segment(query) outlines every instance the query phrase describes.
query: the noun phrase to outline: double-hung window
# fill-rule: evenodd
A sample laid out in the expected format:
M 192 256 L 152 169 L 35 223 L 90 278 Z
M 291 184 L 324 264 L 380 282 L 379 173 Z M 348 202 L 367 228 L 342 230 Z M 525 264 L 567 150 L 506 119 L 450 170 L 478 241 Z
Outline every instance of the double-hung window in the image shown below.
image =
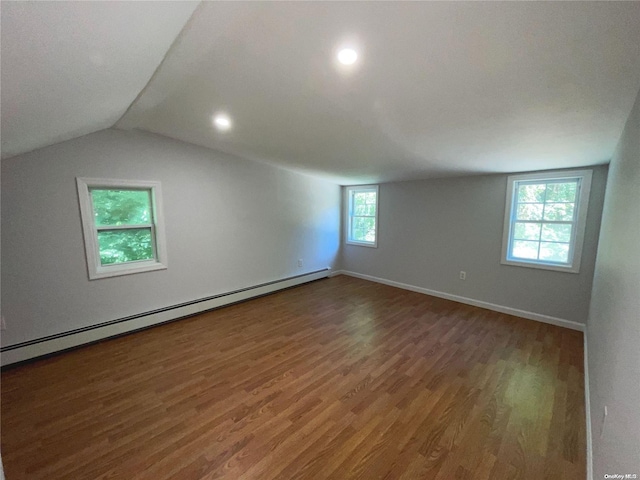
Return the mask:
M 347 230 L 346 243 L 350 244 L 374 247 L 377 247 L 378 209 L 378 197 L 379 190 L 377 185 L 347 187 Z
M 77 183 L 89 276 L 92 279 L 136 273 L 167 268 L 165 240 L 161 203 L 161 187 L 159 182 L 77 178 Z
M 579 270 L 586 219 L 592 172 L 588 170 L 577 170 L 535 174 L 515 175 L 508 178 L 502 260 L 503 264 L 523 266 L 577 273 Z

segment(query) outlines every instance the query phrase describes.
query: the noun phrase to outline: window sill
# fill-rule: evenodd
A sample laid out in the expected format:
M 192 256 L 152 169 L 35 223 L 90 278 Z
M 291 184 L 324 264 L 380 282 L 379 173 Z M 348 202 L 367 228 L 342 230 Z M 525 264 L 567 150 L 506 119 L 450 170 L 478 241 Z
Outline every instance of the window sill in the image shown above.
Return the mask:
M 501 264 L 505 265 L 547 270 L 576 274 L 579 273 L 579 265 L 568 265 L 566 266 L 550 264 L 523 261 L 519 260 L 511 260 L 502 258 Z
M 95 271 L 89 272 L 89 279 L 92 280 L 112 277 L 146 272 L 167 269 L 167 265 L 156 261 L 151 262 L 139 262 L 128 264 L 115 266 L 97 267 Z
M 346 240 L 345 244 L 351 245 L 362 246 L 372 248 L 377 248 L 377 242 L 372 243 L 360 242 L 348 240 Z

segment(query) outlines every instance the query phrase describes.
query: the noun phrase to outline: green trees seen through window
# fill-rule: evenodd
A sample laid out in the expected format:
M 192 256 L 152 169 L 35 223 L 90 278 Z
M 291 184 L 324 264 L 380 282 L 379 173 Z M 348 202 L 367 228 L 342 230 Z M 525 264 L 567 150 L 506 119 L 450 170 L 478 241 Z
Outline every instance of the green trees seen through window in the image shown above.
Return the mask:
M 154 259 L 153 220 L 153 212 L 151 198 L 151 191 L 147 189 L 112 189 L 96 188 L 91 190 L 91 195 L 95 222 L 98 237 L 100 260 L 102 265 Z
M 577 181 L 573 181 L 527 184 L 521 184 L 517 186 L 516 209 L 516 220 L 514 224 L 512 248 L 512 257 L 563 263 L 568 262 L 573 228 L 577 186 Z
M 352 240 L 366 242 L 375 242 L 376 218 L 376 192 L 367 191 L 369 192 L 353 192 L 353 212 L 351 230 L 351 236 Z

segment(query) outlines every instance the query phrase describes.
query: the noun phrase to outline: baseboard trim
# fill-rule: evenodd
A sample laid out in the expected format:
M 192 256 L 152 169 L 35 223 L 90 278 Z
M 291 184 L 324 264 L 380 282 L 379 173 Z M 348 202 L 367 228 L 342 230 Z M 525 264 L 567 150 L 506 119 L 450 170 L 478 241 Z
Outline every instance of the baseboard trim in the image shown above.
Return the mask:
M 593 480 L 593 443 L 591 419 L 589 370 L 588 365 L 588 350 L 587 331 L 586 328 L 583 334 L 584 342 L 584 378 L 585 400 L 586 433 L 586 444 L 587 480 Z
M 334 275 L 342 274 L 391 286 L 415 292 L 433 296 L 494 311 L 524 318 L 575 330 L 585 332 L 585 325 L 577 322 L 528 311 L 513 308 L 474 299 L 429 289 L 386 279 L 345 270 L 334 271 Z
M 315 271 L 213 296 L 134 315 L 62 333 L 0 348 L 1 356 L 1 366 L 5 366 L 56 353 L 81 346 L 179 319 L 265 295 L 313 281 L 328 277 L 330 272 L 329 268 Z

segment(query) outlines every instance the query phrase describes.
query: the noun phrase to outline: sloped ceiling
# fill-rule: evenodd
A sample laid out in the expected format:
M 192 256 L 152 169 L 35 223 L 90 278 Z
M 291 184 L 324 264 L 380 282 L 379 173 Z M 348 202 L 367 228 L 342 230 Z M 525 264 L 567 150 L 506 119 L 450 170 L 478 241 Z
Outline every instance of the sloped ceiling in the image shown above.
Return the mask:
M 11 154 L 114 123 L 142 88 L 164 52 L 169 51 L 154 76 L 116 127 L 126 129 L 140 129 L 226 152 L 322 176 L 346 184 L 477 173 L 524 171 L 601 164 L 609 161 L 640 85 L 640 2 L 204 2 L 178 37 L 178 31 L 194 7 L 166 2 L 164 11 L 144 2 L 131 4 L 111 1 L 113 20 L 100 25 L 99 41 L 112 45 L 101 67 L 91 60 L 95 22 L 105 17 L 107 8 L 54 3 L 28 7 L 11 6 L 9 18 L 2 18 L 3 139 Z M 358 63 L 349 68 L 338 65 L 334 54 L 343 45 L 353 46 L 359 53 Z M 233 120 L 233 129 L 220 133 L 211 126 L 213 113 L 226 111 Z M 10 98 L 5 115 L 5 48 L 8 41 Z M 69 35 L 71 15 L 92 26 Z M 75 61 L 71 76 L 63 61 L 71 56 Z M 82 55 L 72 56 L 70 46 L 81 44 Z M 5 134 L 5 116 L 11 118 Z M 37 31 L 39 41 L 29 37 Z
M 110 127 L 120 118 L 146 84 L 198 4 L 193 2 L 23 2 L 1 1 L 1 92 L 2 154 L 3 158 Z

